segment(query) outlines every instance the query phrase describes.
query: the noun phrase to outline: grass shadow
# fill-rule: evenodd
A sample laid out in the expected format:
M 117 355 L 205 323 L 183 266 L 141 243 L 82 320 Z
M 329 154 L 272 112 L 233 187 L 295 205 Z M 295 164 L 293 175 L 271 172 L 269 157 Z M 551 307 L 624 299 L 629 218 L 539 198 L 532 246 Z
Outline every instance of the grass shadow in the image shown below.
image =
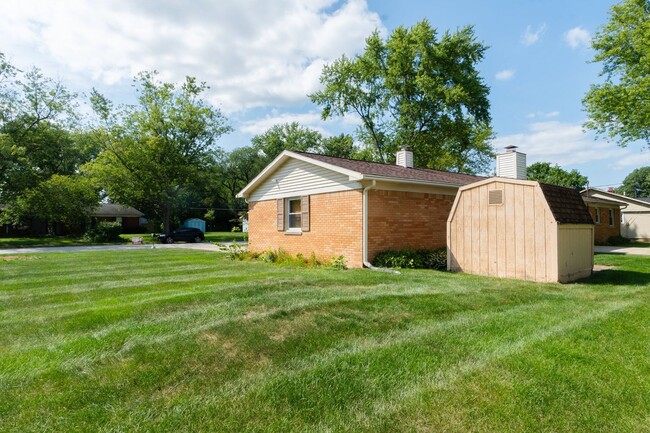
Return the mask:
M 650 273 L 621 269 L 603 269 L 605 270 L 596 271 L 589 277 L 581 279 L 576 281 L 577 284 L 592 285 L 616 285 L 637 286 L 650 285 Z

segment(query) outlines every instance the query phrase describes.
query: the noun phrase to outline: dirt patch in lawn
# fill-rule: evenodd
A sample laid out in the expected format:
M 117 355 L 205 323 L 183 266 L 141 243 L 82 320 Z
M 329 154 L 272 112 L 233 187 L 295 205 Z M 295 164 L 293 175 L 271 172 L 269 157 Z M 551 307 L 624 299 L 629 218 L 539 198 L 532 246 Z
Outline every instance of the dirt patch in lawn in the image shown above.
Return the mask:
M 600 271 L 607 270 L 615 269 L 615 266 L 611 265 L 607 265 L 595 264 L 593 268 L 593 271 L 596 272 Z
M 14 261 L 19 260 L 26 261 L 38 259 L 39 257 L 34 256 L 16 255 L 3 255 L 5 256 L 0 256 L 0 260 L 5 261 Z

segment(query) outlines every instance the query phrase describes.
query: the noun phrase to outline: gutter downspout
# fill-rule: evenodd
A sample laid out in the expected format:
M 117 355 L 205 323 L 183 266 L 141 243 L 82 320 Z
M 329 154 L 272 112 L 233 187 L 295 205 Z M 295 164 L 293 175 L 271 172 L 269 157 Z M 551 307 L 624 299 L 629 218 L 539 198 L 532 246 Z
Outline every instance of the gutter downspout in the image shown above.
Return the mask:
M 362 198 L 362 211 L 363 215 L 362 220 L 362 260 L 364 266 L 371 270 L 384 272 L 396 274 L 400 274 L 400 272 L 395 270 L 376 267 L 371 264 L 368 260 L 368 191 L 372 189 L 376 186 L 376 180 L 372 180 L 372 183 L 363 189 Z

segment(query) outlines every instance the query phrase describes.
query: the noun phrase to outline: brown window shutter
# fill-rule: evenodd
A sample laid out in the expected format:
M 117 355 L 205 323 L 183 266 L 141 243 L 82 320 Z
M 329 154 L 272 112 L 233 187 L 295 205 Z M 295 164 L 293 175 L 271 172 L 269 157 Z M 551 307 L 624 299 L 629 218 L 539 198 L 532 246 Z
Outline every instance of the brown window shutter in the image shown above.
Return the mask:
M 276 201 L 277 213 L 277 230 L 280 231 L 284 231 L 284 219 L 285 221 L 284 214 L 284 199 L 277 199 Z
M 304 233 L 310 231 L 310 196 L 301 196 L 301 229 Z

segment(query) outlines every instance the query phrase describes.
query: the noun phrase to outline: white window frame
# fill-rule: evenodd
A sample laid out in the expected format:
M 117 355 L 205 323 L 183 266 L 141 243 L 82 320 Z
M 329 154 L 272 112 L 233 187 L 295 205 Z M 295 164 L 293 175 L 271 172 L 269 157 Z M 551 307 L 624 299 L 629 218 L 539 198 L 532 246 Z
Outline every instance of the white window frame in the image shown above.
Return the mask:
M 609 226 L 611 227 L 615 227 L 615 213 L 613 208 L 610 208 L 609 210 L 610 224 Z
M 286 205 L 285 206 L 285 215 L 286 213 L 285 221 L 286 233 L 302 233 L 302 227 L 301 229 L 302 224 L 298 227 L 290 227 L 290 216 L 292 215 L 290 211 L 291 207 L 290 203 L 297 200 L 300 205 L 300 210 L 297 214 L 302 218 L 302 212 L 301 197 L 290 197 L 285 200 Z M 295 215 L 296 213 L 292 214 Z
M 595 210 L 596 210 L 595 217 L 595 224 L 600 224 L 601 222 L 600 208 L 598 207 L 596 207 Z

